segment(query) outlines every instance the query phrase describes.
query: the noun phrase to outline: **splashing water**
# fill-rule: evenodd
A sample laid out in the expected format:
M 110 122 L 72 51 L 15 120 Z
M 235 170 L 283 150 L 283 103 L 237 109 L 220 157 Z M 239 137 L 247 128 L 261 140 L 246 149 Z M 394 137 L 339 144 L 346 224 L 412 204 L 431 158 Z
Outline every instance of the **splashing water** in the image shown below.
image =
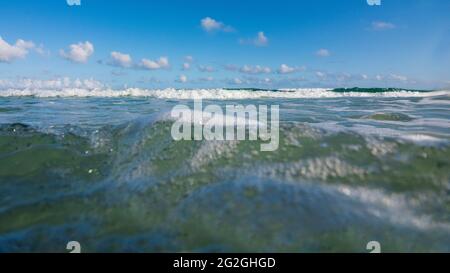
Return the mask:
M 299 89 L 295 90 L 144 90 L 138 89 L 116 90 L 22 90 L 1 90 L 0 106 L 0 252 L 54 251 L 65 252 L 66 243 L 74 240 L 80 242 L 84 251 L 130 251 L 143 252 L 188 251 L 259 251 L 328 252 L 341 251 L 364 252 L 367 241 L 380 241 L 383 251 L 450 251 L 450 96 L 448 91 L 424 92 L 401 90 L 380 90 L 376 92 L 361 92 L 354 90 Z M 173 141 L 170 132 L 172 123 L 167 114 L 173 106 L 200 97 L 204 99 L 204 104 L 276 104 L 280 106 L 280 146 L 276 152 L 260 152 L 260 141 Z

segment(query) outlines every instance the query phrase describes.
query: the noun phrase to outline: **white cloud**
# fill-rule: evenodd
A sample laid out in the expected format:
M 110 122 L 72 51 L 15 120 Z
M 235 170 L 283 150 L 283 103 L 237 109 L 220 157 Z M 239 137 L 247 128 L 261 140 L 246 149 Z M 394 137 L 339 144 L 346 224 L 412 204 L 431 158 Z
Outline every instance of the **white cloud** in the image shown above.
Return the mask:
M 190 63 L 189 62 L 185 62 L 185 64 L 184 62 L 182 66 L 183 70 L 189 70 L 190 68 Z
M 232 32 L 233 30 L 233 28 L 224 24 L 224 23 L 217 21 L 214 19 L 210 17 L 206 17 L 202 19 L 201 20 L 201 27 L 207 32 L 221 31 L 228 32 Z
M 279 67 L 278 73 L 283 74 L 287 74 L 295 72 L 295 68 L 291 67 L 287 66 L 289 65 L 283 64 Z
M 376 22 L 372 22 L 372 29 L 375 30 L 379 31 L 383 30 L 387 30 L 396 28 L 397 27 L 393 24 L 388 22 L 378 21 L 374 21 Z
M 266 67 L 258 65 L 254 66 L 245 65 L 239 70 L 241 73 L 252 74 L 256 74 L 271 73 L 271 69 L 268 67 Z
M 264 33 L 265 32 L 259 31 L 261 32 L 258 32 L 256 37 L 252 39 L 240 39 L 239 42 L 241 44 L 251 44 L 260 47 L 267 46 L 269 42 L 269 40 Z
M 395 74 L 381 75 L 383 74 L 378 74 L 374 76 L 374 79 L 378 81 L 387 81 L 391 82 L 393 81 L 397 82 L 401 82 L 405 83 L 410 81 L 410 80 L 407 76 Z M 365 77 L 364 79 L 366 79 Z
M 37 53 L 42 56 L 48 56 L 50 55 L 50 51 L 46 49 L 45 49 L 43 44 L 39 44 L 41 45 L 35 47 L 34 49 L 36 52 Z
M 178 79 L 178 82 L 182 83 L 186 83 L 188 80 L 187 76 L 185 75 L 180 75 Z
M 5 62 L 9 63 L 19 58 L 24 58 L 28 54 L 28 50 L 34 48 L 35 46 L 33 42 L 29 41 L 25 41 L 21 39 L 17 40 L 15 44 L 11 45 L 4 40 L 3 40 L 1 36 L 0 37 L 0 62 Z
M 189 70 L 191 68 L 191 64 L 194 60 L 194 58 L 192 56 L 188 55 L 184 57 L 185 62 L 182 65 L 182 69 L 185 70 Z
M 391 73 L 390 78 L 393 80 L 405 82 L 409 80 L 408 79 L 406 76 L 394 74 L 392 74 Z
M 160 69 L 164 69 L 169 68 L 169 61 L 167 57 L 160 57 L 158 60 L 154 61 L 155 60 L 143 59 L 141 61 L 140 66 L 146 69 L 153 70 Z
M 327 76 L 326 73 L 319 71 L 317 71 L 316 74 L 316 76 L 320 78 L 321 79 L 327 78 L 325 77 Z
M 223 27 L 223 23 L 217 21 L 209 17 L 208 17 L 201 19 L 201 25 L 204 30 L 209 32 L 210 31 L 218 30 L 222 28 Z
M 19 39 L 18 41 L 17 39 L 16 45 L 17 47 L 25 49 L 31 49 L 35 47 L 34 43 L 30 41 L 25 41 L 21 39 Z
M 322 57 L 329 57 L 331 54 L 329 50 L 327 49 L 319 49 L 316 53 L 317 56 Z
M 46 80 L 42 80 L 27 78 L 23 78 L 14 80 L 10 80 L 0 79 L 0 89 L 15 89 L 22 90 L 27 89 L 31 90 L 35 89 L 54 90 L 61 90 L 69 88 L 75 88 L 92 90 L 95 89 L 100 89 L 106 87 L 102 83 L 92 78 L 88 79 L 83 79 L 81 80 L 77 78 L 73 80 L 68 77 L 61 77 L 63 78 L 58 78 Z
M 244 82 L 242 80 L 238 78 L 234 78 L 233 81 L 234 84 L 241 84 Z
M 288 74 L 293 73 L 298 71 L 302 71 L 306 69 L 304 66 L 300 67 L 291 67 L 285 64 L 281 64 L 279 69 L 276 71 L 280 74 Z
M 112 61 L 112 64 L 115 65 L 123 67 L 130 67 L 132 64 L 132 59 L 130 55 L 128 54 L 121 53 L 116 51 L 114 51 L 110 53 Z
M 94 53 L 94 46 L 88 41 L 84 42 L 80 42 L 76 44 L 72 44 L 68 47 L 70 48 L 69 52 L 65 52 L 64 50 L 60 50 L 60 55 L 64 58 L 73 62 L 80 63 L 86 63 L 91 55 Z
M 254 44 L 257 46 L 266 46 L 268 43 L 268 39 L 265 35 L 264 32 L 260 31 L 259 33 L 258 31 L 257 37 L 254 41 Z
M 244 76 L 240 78 L 226 79 L 225 82 L 229 84 L 240 85 L 244 84 L 253 86 L 262 85 L 272 85 L 274 82 L 274 80 L 268 77 L 262 78 L 254 76 Z
M 341 73 L 340 73 L 333 75 L 336 80 L 340 82 L 347 82 L 351 80 L 357 78 L 353 75 L 345 72 Z

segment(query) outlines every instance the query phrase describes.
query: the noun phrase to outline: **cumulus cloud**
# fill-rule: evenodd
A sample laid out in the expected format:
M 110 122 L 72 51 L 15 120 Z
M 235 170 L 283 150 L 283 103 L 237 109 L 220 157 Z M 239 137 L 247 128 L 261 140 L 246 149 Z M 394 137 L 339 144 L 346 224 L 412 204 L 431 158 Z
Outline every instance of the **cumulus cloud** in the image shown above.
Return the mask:
M 244 66 L 239 69 L 239 70 L 241 73 L 250 74 L 264 74 L 271 73 L 271 69 L 268 67 L 266 67 L 258 65 L 254 66 L 244 65 Z
M 269 40 L 266 36 L 263 31 L 259 31 L 256 37 L 252 39 L 241 39 L 238 41 L 242 44 L 251 44 L 260 47 L 267 46 L 269 42 Z
M 201 27 L 207 32 L 223 31 L 224 32 L 232 32 L 234 29 L 230 26 L 225 25 L 225 24 L 214 19 L 210 17 L 206 17 L 202 19 L 201 20 Z
M 278 73 L 281 74 L 287 74 L 295 72 L 295 68 L 291 67 L 287 66 L 289 65 L 283 64 L 282 64 L 278 70 Z
M 115 51 L 114 51 L 110 53 L 111 59 L 111 64 L 114 65 L 122 67 L 131 67 L 132 65 L 132 59 L 130 55 Z
M 408 81 L 408 77 L 402 75 L 392 74 L 390 75 L 390 79 L 397 81 L 405 82 Z
M 257 37 L 254 41 L 254 44 L 257 46 L 266 46 L 268 43 L 268 39 L 265 35 L 264 32 L 260 31 L 259 33 L 258 31 Z
M 348 84 L 353 83 L 357 85 L 361 81 L 370 79 L 367 75 L 363 74 L 353 74 L 345 72 L 329 72 L 317 71 L 316 70 L 315 75 L 319 80 L 326 80 L 330 82 L 337 83 L 344 83 Z
M 323 79 L 327 77 L 326 73 L 321 71 L 318 71 L 315 73 L 318 78 Z
M 316 51 L 316 55 L 320 57 L 329 57 L 331 54 L 329 50 L 327 49 L 318 49 L 320 50 Z
M 232 82 L 232 83 L 237 84 L 241 84 L 244 82 L 242 80 L 238 78 L 234 78 Z
M 45 90 L 61 90 L 70 88 L 85 89 L 91 90 L 96 89 L 100 89 L 106 87 L 102 83 L 92 78 L 88 79 L 72 79 L 68 77 L 63 77 L 59 78 L 45 80 L 39 79 L 25 78 L 15 79 L 17 80 L 0 79 L 0 89 L 3 90 L 7 89 L 28 90 L 44 89 Z
M 388 30 L 396 28 L 396 26 L 392 23 L 380 21 L 374 21 L 371 26 L 373 30 L 380 31 L 384 30 Z
M 268 77 L 263 77 L 263 78 L 255 76 L 244 76 L 242 77 L 231 78 L 224 79 L 224 82 L 231 85 L 248 85 L 254 87 L 260 86 L 263 85 L 267 86 L 268 85 L 272 85 L 277 81 L 273 79 Z
M 288 74 L 293 73 L 298 71 L 302 71 L 305 70 L 305 67 L 291 67 L 285 64 L 281 64 L 279 69 L 277 70 L 278 74 Z
M 0 62 L 3 62 L 10 63 L 15 60 L 21 58 L 25 58 L 28 53 L 29 50 L 35 47 L 34 43 L 30 41 L 25 41 L 21 39 L 17 40 L 15 44 L 13 45 L 10 44 L 3 40 L 1 36 L 0 37 Z
M 188 80 L 187 76 L 185 75 L 180 75 L 177 81 L 181 83 L 186 83 Z
M 115 66 L 126 68 L 144 69 L 149 70 L 167 69 L 171 67 L 170 66 L 168 57 L 162 56 L 155 60 L 152 60 L 144 58 L 138 63 L 134 63 L 131 56 L 127 54 L 115 51 L 110 53 L 110 60 L 105 61 L 99 60 L 99 63 L 102 63 L 110 65 Z
M 50 51 L 46 49 L 45 48 L 43 44 L 39 44 L 41 45 L 35 47 L 34 49 L 36 52 L 37 53 L 42 56 L 48 56 L 50 55 Z
M 182 69 L 185 70 L 189 70 L 191 65 L 189 62 L 184 62 L 182 66 Z
M 21 39 L 19 39 L 18 41 L 17 39 L 16 45 L 17 47 L 25 49 L 31 49 L 35 47 L 34 43 L 30 41 L 25 41 Z
M 385 75 L 379 74 L 375 76 L 374 79 L 378 81 L 390 81 L 401 82 L 405 83 L 409 81 L 409 79 L 408 77 L 403 75 L 393 74 Z
M 341 72 L 343 73 L 338 73 L 334 75 L 333 75 L 336 80 L 340 82 L 348 82 L 352 80 L 358 79 L 360 78 L 355 75 L 349 74 L 351 73 Z
M 142 59 L 140 65 L 142 68 L 152 70 L 162 69 L 166 69 L 169 68 L 169 59 L 166 57 L 161 57 L 157 60 Z
M 270 84 L 272 81 L 272 79 L 268 78 L 264 78 L 263 81 L 263 83 Z
M 69 50 L 67 53 L 66 51 L 61 49 L 60 51 L 60 55 L 64 58 L 70 61 L 77 63 L 86 63 L 91 55 L 94 53 L 94 48 L 93 44 L 88 41 L 83 42 L 80 42 L 76 44 L 72 44 L 69 46 Z
M 191 68 L 191 64 L 194 60 L 195 59 L 191 56 L 189 55 L 184 57 L 185 62 L 182 65 L 182 70 L 189 70 Z

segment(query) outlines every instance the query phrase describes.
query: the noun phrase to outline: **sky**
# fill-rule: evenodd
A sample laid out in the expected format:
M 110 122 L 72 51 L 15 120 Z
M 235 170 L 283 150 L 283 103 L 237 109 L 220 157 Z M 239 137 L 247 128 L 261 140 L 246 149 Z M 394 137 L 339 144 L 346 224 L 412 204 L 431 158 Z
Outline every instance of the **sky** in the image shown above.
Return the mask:
M 334 87 L 396 87 L 437 89 L 450 87 L 450 0 L 380 0 L 380 5 L 369 5 L 367 0 L 267 0 L 251 1 L 234 0 L 194 1 L 178 0 L 150 1 L 130 0 L 126 1 L 88 0 L 17 0 L 0 2 L 0 88 L 17 87 L 46 87 L 70 85 L 91 87 L 104 86 L 115 88 L 131 87 L 152 88 L 213 88 L 218 87 L 239 88 L 250 87 L 273 88 Z

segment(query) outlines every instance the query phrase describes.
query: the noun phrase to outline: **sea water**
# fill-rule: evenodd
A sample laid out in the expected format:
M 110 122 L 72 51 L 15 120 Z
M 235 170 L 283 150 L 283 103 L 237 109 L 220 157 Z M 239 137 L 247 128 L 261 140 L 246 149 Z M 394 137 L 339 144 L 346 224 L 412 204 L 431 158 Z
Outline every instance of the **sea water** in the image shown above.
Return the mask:
M 0 252 L 66 252 L 67 241 L 78 241 L 84 252 L 113 252 L 122 251 L 145 252 L 189 251 L 328 252 L 343 251 L 366 252 L 366 244 L 371 241 L 379 241 L 382 251 L 450 251 L 450 91 L 421 92 L 412 90 L 369 89 L 338 90 L 318 89 L 262 90 L 254 89 L 238 90 L 216 89 L 183 90 L 109 89 L 53 89 L 0 90 Z M 272 152 L 261 152 L 259 141 L 238 140 L 222 141 L 175 141 L 171 136 L 171 108 L 181 104 L 192 106 L 194 99 L 203 99 L 203 104 L 280 105 L 279 148 Z

